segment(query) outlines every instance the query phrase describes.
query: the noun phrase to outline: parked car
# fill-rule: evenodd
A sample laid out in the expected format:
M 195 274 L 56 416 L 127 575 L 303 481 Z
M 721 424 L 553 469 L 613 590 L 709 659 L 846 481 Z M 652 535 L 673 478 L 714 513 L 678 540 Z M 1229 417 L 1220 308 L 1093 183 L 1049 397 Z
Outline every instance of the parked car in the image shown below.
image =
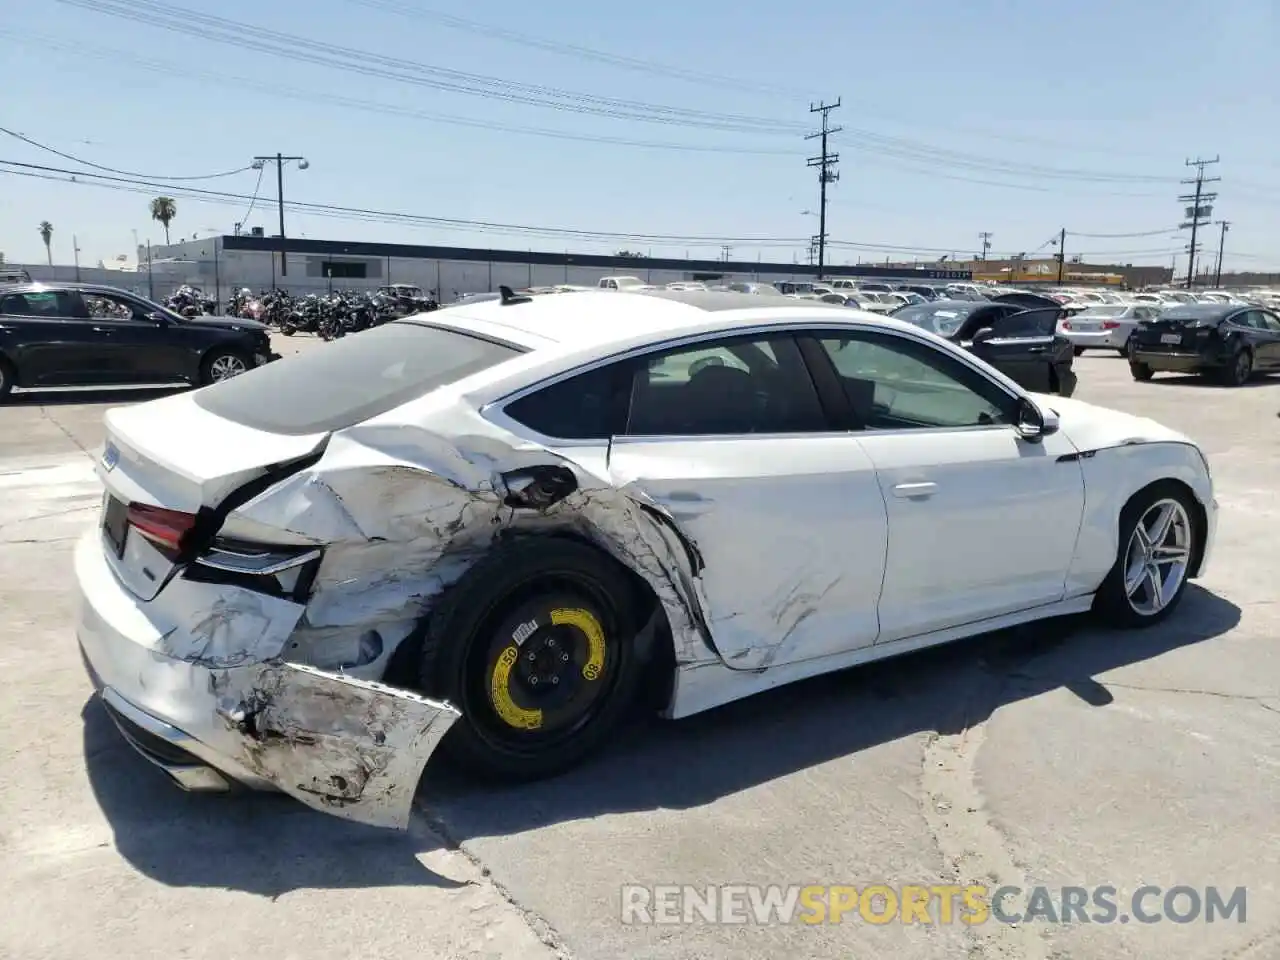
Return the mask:
M 99 473 L 106 490 L 100 522 L 75 548 L 79 646 L 104 704 L 131 744 L 180 783 L 203 790 L 272 785 L 315 808 L 361 822 L 404 828 L 423 768 L 436 748 L 473 773 L 505 781 L 563 771 L 615 739 L 619 724 L 641 697 L 676 719 L 807 677 L 1021 623 L 1093 610 L 1115 627 L 1145 627 L 1171 615 L 1210 554 L 1218 517 L 1208 465 L 1193 441 L 1150 420 L 1025 390 L 957 345 L 912 325 L 832 306 L 737 294 L 658 291 L 514 297 L 404 318 L 197 392 L 108 411 Z
M 1256 374 L 1280 371 L 1280 320 L 1275 313 L 1264 309 L 1233 304 L 1195 303 L 1167 307 L 1156 320 L 1144 322 L 1131 337 L 1128 354 L 1133 378 L 1140 381 L 1150 380 L 1156 372 L 1194 373 L 1214 378 L 1229 386 L 1241 386 Z
M 1061 320 L 1059 324 L 1059 332 L 1071 342 L 1077 357 L 1087 349 L 1111 349 L 1126 357 L 1129 337 L 1140 323 L 1158 318 L 1162 308 L 1148 304 L 1119 304 L 1114 305 L 1094 305 Z
M 1028 308 L 1018 303 L 1008 303 L 942 300 L 899 308 L 890 315 L 894 318 L 915 325 L 958 344 L 1002 372 L 1027 390 L 1070 397 L 1078 383 L 1073 368 L 1074 353 L 1071 343 L 1055 329 L 1062 314 L 1060 306 L 1054 303 Z
M 52 284 L 30 283 L 0 287 L 0 400 L 14 387 L 99 386 L 185 382 L 201 386 L 227 379 L 279 358 L 272 350 L 267 325 L 250 319 L 209 316 L 184 317 L 160 305 L 125 290 L 93 284 Z

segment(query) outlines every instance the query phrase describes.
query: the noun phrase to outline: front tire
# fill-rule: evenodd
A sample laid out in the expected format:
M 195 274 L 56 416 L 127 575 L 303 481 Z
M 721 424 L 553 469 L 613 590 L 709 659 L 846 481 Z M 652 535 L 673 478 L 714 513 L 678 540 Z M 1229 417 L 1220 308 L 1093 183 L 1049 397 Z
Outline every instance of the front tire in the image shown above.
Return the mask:
M 253 366 L 246 356 L 238 351 L 221 348 L 215 348 L 206 356 L 201 365 L 201 385 L 208 385 L 226 380 L 246 372 Z
M 605 743 L 634 702 L 644 667 L 634 639 L 638 625 L 633 584 L 617 562 L 593 548 L 572 540 L 544 537 L 515 540 L 477 563 L 442 599 L 430 615 L 419 664 L 419 684 L 428 693 L 451 701 L 462 713 L 440 746 L 447 757 L 469 774 L 488 781 L 519 782 L 549 777 L 575 766 Z
M 1073 354 L 1075 357 L 1079 357 L 1083 355 L 1086 348 L 1077 346 L 1073 348 Z
M 1131 361 L 1130 368 L 1132 377 L 1135 381 L 1144 382 L 1149 381 L 1153 378 L 1154 370 L 1146 363 Z
M 1160 482 L 1150 486 L 1130 500 L 1121 514 L 1119 524 L 1119 548 L 1115 563 L 1095 596 L 1094 609 L 1109 625 L 1131 628 L 1150 626 L 1168 617 L 1182 599 L 1191 567 L 1202 546 L 1204 533 L 1197 520 L 1198 513 L 1191 495 L 1179 484 Z
M 0 402 L 2 402 L 7 398 L 14 386 L 16 379 L 16 372 L 10 362 L 0 356 Z

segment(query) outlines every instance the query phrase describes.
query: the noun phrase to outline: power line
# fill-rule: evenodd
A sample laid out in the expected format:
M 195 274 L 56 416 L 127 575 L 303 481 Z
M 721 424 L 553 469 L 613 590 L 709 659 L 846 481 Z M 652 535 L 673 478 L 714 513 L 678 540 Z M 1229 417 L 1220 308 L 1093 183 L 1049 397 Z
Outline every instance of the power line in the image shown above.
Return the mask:
M 456 93 L 616 119 L 708 129 L 778 135 L 799 131 L 797 124 L 770 118 L 720 113 L 600 96 L 443 68 L 307 39 L 150 0 L 57 0 L 65 4 L 278 57 Z M 1015 163 L 939 148 L 917 141 L 887 136 L 868 130 L 857 130 L 861 149 L 873 148 L 891 156 L 942 165 L 1017 176 L 1097 182 L 1171 182 L 1167 177 L 1148 174 L 1123 174 Z
M 669 142 L 568 132 L 544 128 L 522 126 L 458 115 L 435 113 L 337 94 L 318 94 L 313 90 L 265 83 L 234 75 L 196 71 L 160 60 L 139 57 L 129 51 L 118 48 L 61 43 L 55 37 L 25 32 L 20 36 L 0 29 L 0 37 L 28 45 L 35 42 L 42 51 L 53 49 L 74 54 L 76 63 L 81 65 L 86 58 L 151 73 L 179 77 L 187 81 L 204 80 L 222 87 L 232 86 L 258 93 L 328 107 L 345 107 L 355 111 L 493 131 L 508 134 L 527 135 L 559 140 L 636 148 L 696 153 L 777 156 L 796 156 L 796 150 Z
M 387 223 L 417 223 L 448 229 L 464 229 L 479 232 L 515 233 L 597 240 L 624 240 L 633 242 L 682 243 L 720 246 L 727 242 L 742 245 L 784 245 L 799 246 L 806 241 L 800 237 L 744 237 L 650 234 L 543 227 L 468 219 L 440 217 L 329 204 L 295 201 L 285 201 L 285 207 L 299 212 L 316 214 L 335 213 Z M 67 181 L 62 178 L 69 177 L 75 182 L 96 186 L 133 186 L 168 189 L 167 185 L 161 182 L 100 174 L 0 159 L 0 167 L 16 167 L 20 169 L 0 171 L 23 176 L 25 172 L 62 175 L 59 177 L 40 177 Z M 182 187 L 175 191 L 187 194 L 189 199 L 202 199 L 225 204 L 240 203 L 251 199 L 248 195 L 190 187 Z M 79 177 L 92 178 L 83 182 Z
M 755 132 L 799 129 L 798 125 L 774 119 L 703 111 L 591 94 L 514 81 L 393 58 L 370 51 L 321 42 L 150 0 L 57 0 L 63 4 L 278 57 L 461 94 L 572 112 L 634 121 L 744 132 Z
M 819 156 L 807 159 L 807 166 L 817 169 L 820 193 L 819 230 L 817 237 L 817 277 L 822 280 L 825 264 L 825 255 L 827 239 L 827 185 L 839 181 L 839 174 L 835 169 L 839 159 L 839 154 L 830 152 L 828 146 L 829 136 L 838 132 L 843 128 L 829 126 L 829 114 L 840 106 L 841 101 L 838 97 L 834 104 L 822 103 L 810 106 L 810 113 L 821 113 L 821 131 L 807 135 L 806 140 L 820 139 L 821 152 Z
M 755 93 L 775 94 L 799 100 L 807 99 L 809 95 L 769 85 L 754 84 L 740 79 L 667 65 L 649 60 L 616 54 L 580 45 L 538 37 L 497 26 L 485 24 L 444 13 L 390 0 L 347 0 L 355 5 L 382 10 L 415 19 L 432 21 L 450 28 L 496 39 L 515 44 L 645 73 L 702 84 Z
M 176 176 L 172 177 L 148 174 L 143 174 L 121 170 L 97 164 L 58 150 L 46 144 L 39 142 L 20 133 L 0 126 L 0 132 L 49 153 L 81 164 L 85 166 L 111 173 L 134 177 L 151 178 L 169 181 L 198 181 L 222 178 L 245 172 L 253 168 L 246 166 L 219 173 L 196 176 Z
M 1206 183 L 1217 182 L 1222 178 L 1205 176 L 1206 167 L 1220 162 L 1217 156 L 1211 160 L 1197 159 L 1184 161 L 1187 167 L 1196 167 L 1197 172 L 1195 178 L 1182 180 L 1182 184 L 1194 184 L 1195 190 L 1193 194 L 1179 196 L 1179 202 L 1191 202 L 1191 206 L 1186 208 L 1187 220 L 1181 225 L 1181 229 L 1191 228 L 1186 284 L 1188 290 L 1193 286 L 1195 261 L 1199 250 L 1197 244 L 1197 234 L 1199 227 L 1208 225 L 1213 210 L 1212 202 L 1216 197 L 1217 193 L 1206 193 L 1203 188 Z

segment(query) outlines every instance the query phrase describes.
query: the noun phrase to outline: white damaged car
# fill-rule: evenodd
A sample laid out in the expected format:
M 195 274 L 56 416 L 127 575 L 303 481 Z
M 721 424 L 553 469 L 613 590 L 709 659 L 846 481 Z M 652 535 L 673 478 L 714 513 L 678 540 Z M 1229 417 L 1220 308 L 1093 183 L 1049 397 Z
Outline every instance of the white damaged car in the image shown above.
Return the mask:
M 278 788 L 312 806 L 359 822 L 404 828 L 422 771 L 435 748 L 480 776 L 522 780 L 562 771 L 608 741 L 625 711 L 644 695 L 676 719 L 791 681 L 1003 627 L 1093 608 L 1115 625 L 1146 626 L 1168 616 L 1207 561 L 1218 517 L 1209 467 L 1193 441 L 1151 421 L 1057 397 L 1031 395 L 963 349 L 906 323 L 819 303 L 707 292 L 582 293 L 530 298 L 503 297 L 393 322 L 199 391 L 110 411 L 99 472 L 106 489 L 101 520 L 76 548 L 80 646 L 106 708 L 133 746 L 187 789 Z

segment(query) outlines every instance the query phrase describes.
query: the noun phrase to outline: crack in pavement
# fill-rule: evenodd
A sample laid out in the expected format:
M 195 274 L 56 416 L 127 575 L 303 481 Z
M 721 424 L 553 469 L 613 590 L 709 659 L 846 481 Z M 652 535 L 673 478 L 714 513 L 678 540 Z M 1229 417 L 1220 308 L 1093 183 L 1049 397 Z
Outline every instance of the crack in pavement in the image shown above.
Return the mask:
M 986 738 L 986 725 L 1009 674 L 994 674 L 982 669 L 959 704 L 956 731 L 932 734 L 922 754 L 922 814 L 955 884 L 1029 887 L 1027 879 L 1014 860 L 1007 843 L 986 812 L 986 802 L 976 782 L 976 758 Z M 1007 924 L 991 918 L 984 924 L 964 927 L 971 944 L 968 955 L 972 960 L 1003 958 L 1022 960 L 1049 960 L 1044 934 L 1034 924 Z
M 42 405 L 38 408 L 42 417 L 54 425 L 71 443 L 92 460 L 96 462 L 96 456 L 80 442 L 80 440 L 73 435 L 70 430 L 49 412 L 46 406 Z

